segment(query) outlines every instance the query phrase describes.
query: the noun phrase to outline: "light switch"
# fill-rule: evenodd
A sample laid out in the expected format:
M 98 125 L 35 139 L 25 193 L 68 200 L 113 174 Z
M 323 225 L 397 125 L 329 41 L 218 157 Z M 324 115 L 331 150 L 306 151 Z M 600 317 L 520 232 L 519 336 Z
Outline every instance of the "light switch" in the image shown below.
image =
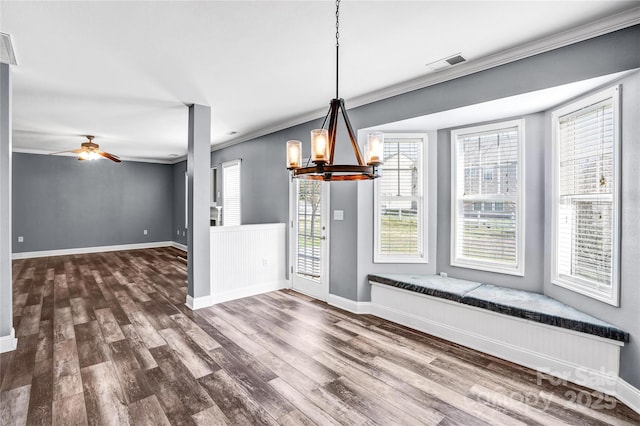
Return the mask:
M 345 220 L 344 219 L 344 211 L 342 210 L 334 210 L 334 220 L 339 221 Z

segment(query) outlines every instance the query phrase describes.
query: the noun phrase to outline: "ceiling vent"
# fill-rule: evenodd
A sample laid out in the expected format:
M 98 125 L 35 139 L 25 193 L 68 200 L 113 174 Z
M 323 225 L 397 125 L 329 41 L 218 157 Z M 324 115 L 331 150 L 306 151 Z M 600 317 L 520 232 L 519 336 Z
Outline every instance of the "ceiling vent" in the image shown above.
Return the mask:
M 466 61 L 466 59 L 459 53 L 443 58 L 433 62 L 426 64 L 426 67 L 433 71 L 439 71 L 448 68 L 452 66 Z
M 12 65 L 17 65 L 15 55 L 12 44 L 10 35 L 5 33 L 0 33 L 0 63 L 4 63 Z

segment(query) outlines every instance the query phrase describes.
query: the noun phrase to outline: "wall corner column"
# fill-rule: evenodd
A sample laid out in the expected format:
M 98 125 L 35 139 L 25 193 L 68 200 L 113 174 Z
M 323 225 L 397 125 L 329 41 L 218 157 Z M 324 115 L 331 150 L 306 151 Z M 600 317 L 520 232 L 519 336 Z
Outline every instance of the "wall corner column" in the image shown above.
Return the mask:
M 211 153 L 210 145 L 211 141 L 211 114 L 210 107 L 194 104 L 189 106 L 188 143 L 187 171 L 188 181 L 188 211 L 187 230 L 188 262 L 188 283 L 187 306 L 192 309 L 197 309 L 213 305 L 210 277 L 210 175 Z
M 16 350 L 17 342 L 13 326 L 12 295 L 12 239 L 11 226 L 12 148 L 12 93 L 10 64 L 0 63 L 0 353 Z

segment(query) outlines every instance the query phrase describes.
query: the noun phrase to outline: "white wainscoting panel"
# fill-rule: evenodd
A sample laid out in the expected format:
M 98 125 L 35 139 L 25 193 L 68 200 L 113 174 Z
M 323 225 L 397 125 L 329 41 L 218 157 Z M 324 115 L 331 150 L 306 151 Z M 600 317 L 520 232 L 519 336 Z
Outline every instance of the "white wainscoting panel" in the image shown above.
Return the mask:
M 620 342 L 490 311 L 385 285 L 371 282 L 371 314 L 522 365 L 610 394 L 615 396 L 619 370 Z
M 289 287 L 286 277 L 286 223 L 252 225 L 211 227 L 211 292 L 213 304 Z

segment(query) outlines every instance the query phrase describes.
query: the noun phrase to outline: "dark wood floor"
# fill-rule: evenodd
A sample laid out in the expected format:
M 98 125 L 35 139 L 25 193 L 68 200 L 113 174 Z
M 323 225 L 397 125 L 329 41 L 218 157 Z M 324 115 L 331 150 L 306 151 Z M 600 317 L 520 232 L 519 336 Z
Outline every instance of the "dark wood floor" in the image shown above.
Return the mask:
M 184 306 L 186 270 L 175 249 L 158 249 L 44 258 L 14 261 L 14 325 L 19 338 L 17 351 L 0 355 L 0 418 L 2 425 L 161 424 L 189 425 L 256 424 L 304 425 L 309 424 L 408 424 L 470 425 L 535 424 L 640 424 L 640 417 L 619 402 L 571 384 L 558 384 L 538 379 L 532 371 L 373 317 L 353 315 L 287 290 L 234 301 L 193 312 Z

